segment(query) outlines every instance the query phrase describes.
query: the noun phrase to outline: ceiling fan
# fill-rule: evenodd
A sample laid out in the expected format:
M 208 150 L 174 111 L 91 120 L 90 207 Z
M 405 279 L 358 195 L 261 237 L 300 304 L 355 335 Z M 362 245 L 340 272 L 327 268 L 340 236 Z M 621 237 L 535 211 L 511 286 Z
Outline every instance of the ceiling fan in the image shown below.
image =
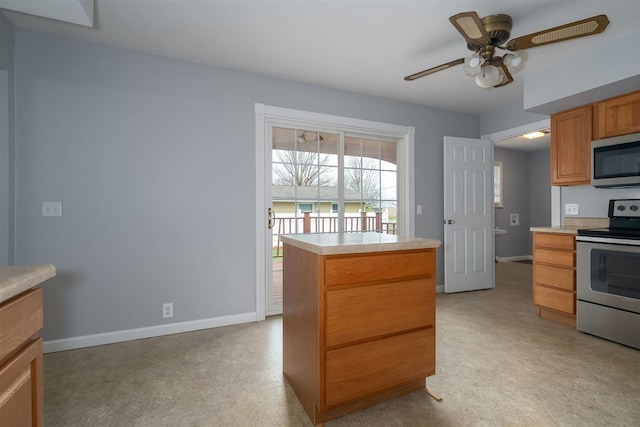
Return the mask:
M 474 52 L 471 56 L 454 60 L 405 77 L 408 82 L 457 65 L 463 64 L 466 75 L 475 76 L 476 84 L 482 88 L 501 87 L 513 81 L 512 73 L 522 66 L 525 56 L 521 50 L 596 34 L 603 32 L 609 23 L 607 15 L 599 15 L 512 39 L 505 45 L 500 44 L 509 39 L 512 27 L 512 19 L 509 15 L 503 14 L 492 15 L 480 18 L 475 11 L 458 13 L 450 17 L 450 21 L 466 40 L 468 49 Z M 502 56 L 496 55 L 496 49 L 510 51 Z

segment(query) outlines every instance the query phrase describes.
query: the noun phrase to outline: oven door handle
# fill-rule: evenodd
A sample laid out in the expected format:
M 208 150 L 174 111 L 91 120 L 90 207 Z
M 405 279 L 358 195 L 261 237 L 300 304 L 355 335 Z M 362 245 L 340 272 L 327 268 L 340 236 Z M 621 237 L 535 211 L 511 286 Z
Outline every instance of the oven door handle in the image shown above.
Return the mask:
M 581 242 L 590 243 L 588 242 L 597 243 L 602 243 L 619 245 L 636 246 L 640 246 L 640 240 L 629 239 L 615 238 L 600 237 L 586 236 L 576 236 L 576 241 Z

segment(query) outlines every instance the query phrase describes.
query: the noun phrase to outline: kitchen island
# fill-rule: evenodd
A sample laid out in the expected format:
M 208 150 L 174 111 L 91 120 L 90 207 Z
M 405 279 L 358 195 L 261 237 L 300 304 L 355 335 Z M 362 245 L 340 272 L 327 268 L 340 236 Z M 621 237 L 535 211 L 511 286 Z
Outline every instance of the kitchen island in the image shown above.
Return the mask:
M 435 374 L 435 249 L 441 245 L 439 240 L 403 237 L 378 233 L 349 233 L 345 234 L 310 234 L 283 236 L 284 250 L 283 271 L 283 372 L 310 419 L 317 424 L 419 389 L 426 389 L 426 377 Z
M 43 325 L 43 313 L 42 290 L 38 285 L 56 274 L 55 266 L 48 264 L 44 265 L 13 266 L 0 267 L 0 426 L 43 426 L 43 359 L 42 340 L 38 334 Z

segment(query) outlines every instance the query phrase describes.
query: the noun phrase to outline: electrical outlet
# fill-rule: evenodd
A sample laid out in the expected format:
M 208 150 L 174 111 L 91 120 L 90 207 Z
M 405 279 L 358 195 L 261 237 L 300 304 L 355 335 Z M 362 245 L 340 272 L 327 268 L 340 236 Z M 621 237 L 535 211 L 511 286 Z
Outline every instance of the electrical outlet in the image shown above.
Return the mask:
M 565 215 L 578 215 L 579 213 L 579 204 L 565 204 Z
M 173 317 L 173 303 L 164 303 L 162 307 L 163 309 L 163 318 L 169 318 Z
M 62 217 L 62 202 L 42 202 L 42 217 Z

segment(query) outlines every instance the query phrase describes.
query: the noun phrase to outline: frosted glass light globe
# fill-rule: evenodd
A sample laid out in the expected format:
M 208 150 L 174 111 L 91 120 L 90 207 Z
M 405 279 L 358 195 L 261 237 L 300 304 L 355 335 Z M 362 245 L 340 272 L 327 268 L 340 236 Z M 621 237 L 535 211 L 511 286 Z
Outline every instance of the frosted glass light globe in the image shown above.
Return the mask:
M 482 68 L 480 73 L 476 74 L 475 79 L 477 85 L 482 88 L 490 88 L 494 86 L 499 82 L 500 78 L 500 74 L 498 70 L 495 66 L 491 65 L 487 65 Z

